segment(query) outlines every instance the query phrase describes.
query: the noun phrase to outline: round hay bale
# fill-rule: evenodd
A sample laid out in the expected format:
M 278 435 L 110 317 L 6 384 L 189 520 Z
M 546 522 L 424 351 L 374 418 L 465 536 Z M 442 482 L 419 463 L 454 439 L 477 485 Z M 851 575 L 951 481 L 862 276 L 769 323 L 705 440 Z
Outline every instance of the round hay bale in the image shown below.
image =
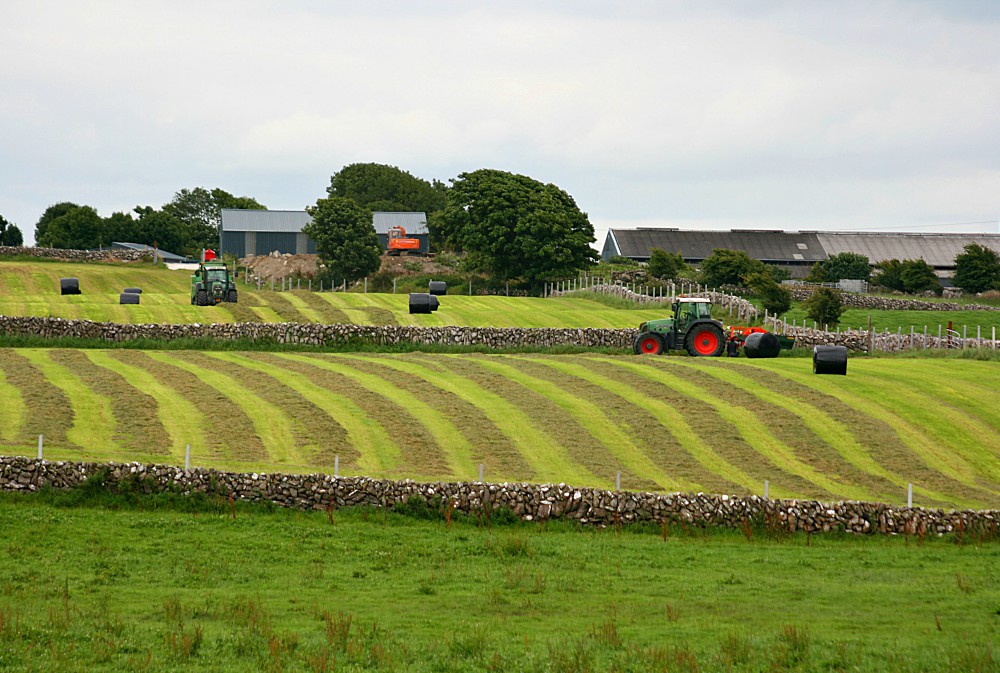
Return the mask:
M 429 314 L 434 310 L 431 306 L 431 298 L 437 303 L 437 298 L 427 293 L 411 293 L 409 296 L 409 314 Z
M 431 280 L 429 283 L 429 294 L 437 296 L 441 296 L 446 295 L 447 291 L 447 282 L 443 281 L 435 281 Z
M 429 302 L 432 312 L 438 310 L 440 303 L 438 297 L 430 294 Z
M 137 288 L 132 287 L 128 288 L 124 288 L 122 293 L 137 294 L 141 294 L 142 292 L 141 288 Z
M 847 371 L 847 364 L 848 350 L 846 346 L 834 345 L 815 345 L 813 351 L 813 370 L 814 374 L 823 374 L 846 375 Z
M 779 340 L 775 335 L 769 332 L 754 332 L 747 336 L 744 342 L 744 353 L 747 358 L 771 358 L 778 357 L 781 349 Z
M 119 303 L 123 305 L 126 304 L 136 304 L 136 305 L 140 303 L 140 295 L 135 293 L 130 293 L 124 292 L 120 294 L 120 299 Z
M 62 295 L 81 294 L 79 286 L 79 280 L 76 278 L 60 278 L 60 289 Z

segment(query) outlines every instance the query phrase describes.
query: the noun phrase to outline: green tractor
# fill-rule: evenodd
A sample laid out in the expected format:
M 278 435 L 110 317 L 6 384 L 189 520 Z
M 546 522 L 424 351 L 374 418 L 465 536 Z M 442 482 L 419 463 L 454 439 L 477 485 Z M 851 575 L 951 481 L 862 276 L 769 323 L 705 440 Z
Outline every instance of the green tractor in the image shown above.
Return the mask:
M 727 347 L 723 323 L 711 317 L 711 303 L 708 299 L 699 297 L 679 297 L 672 304 L 673 317 L 643 322 L 639 327 L 639 334 L 634 341 L 633 347 L 635 354 L 661 354 L 671 350 L 686 350 L 691 356 L 720 356 Z
M 215 305 L 222 302 L 237 303 L 238 295 L 232 272 L 228 268 L 223 262 L 214 261 L 202 262 L 191 278 L 191 304 L 199 306 Z

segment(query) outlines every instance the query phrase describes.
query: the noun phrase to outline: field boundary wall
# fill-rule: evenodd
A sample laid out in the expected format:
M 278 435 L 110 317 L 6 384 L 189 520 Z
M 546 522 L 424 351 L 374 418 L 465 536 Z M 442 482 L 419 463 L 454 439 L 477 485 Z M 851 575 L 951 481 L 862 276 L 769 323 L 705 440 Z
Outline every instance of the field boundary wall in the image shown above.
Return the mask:
M 390 507 L 417 497 L 472 516 L 506 508 L 525 521 L 564 519 L 598 527 L 634 523 L 672 524 L 743 529 L 750 525 L 763 526 L 774 531 L 819 533 L 835 531 L 863 534 L 939 535 L 953 532 L 997 536 L 1000 510 L 948 510 L 896 507 L 889 504 L 846 501 L 830 503 L 801 500 L 773 500 L 755 496 L 745 496 L 617 491 L 574 487 L 563 484 L 398 481 L 319 474 L 300 475 L 227 472 L 200 468 L 187 470 L 174 466 L 134 463 L 105 463 L 40 460 L 14 456 L 0 456 L 0 490 L 11 492 L 33 492 L 43 488 L 71 489 L 100 474 L 106 488 L 117 490 L 125 488 L 150 494 L 167 492 L 212 494 L 244 501 L 269 501 L 279 506 L 307 510 L 323 510 L 354 506 Z
M 111 261 L 130 262 L 137 261 L 151 256 L 149 252 L 134 250 L 117 249 L 96 251 L 92 250 L 81 250 L 19 246 L 0 246 L 0 256 L 25 256 L 72 261 L 91 261 L 104 262 Z

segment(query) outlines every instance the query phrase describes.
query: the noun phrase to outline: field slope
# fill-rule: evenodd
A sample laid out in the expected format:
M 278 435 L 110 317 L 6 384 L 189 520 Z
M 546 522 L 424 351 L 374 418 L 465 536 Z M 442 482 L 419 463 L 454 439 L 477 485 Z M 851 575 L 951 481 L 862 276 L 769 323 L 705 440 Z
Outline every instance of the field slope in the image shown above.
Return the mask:
M 1000 408 L 991 403 L 1000 378 L 994 361 L 852 359 L 848 377 L 814 377 L 808 360 L 793 358 L 760 361 L 616 356 L 254 353 L 49 349 L 0 349 L 0 452 L 35 456 L 38 434 L 44 434 L 46 458 L 136 460 L 182 464 L 186 444 L 190 444 L 195 465 L 251 471 L 332 472 L 338 456 L 341 474 L 434 480 L 472 480 L 482 462 L 490 481 L 560 482 L 611 488 L 619 471 L 623 488 L 744 494 L 769 492 L 776 497 L 905 501 L 907 485 L 913 483 L 916 505 L 997 508 L 1000 500 Z
M 657 307 L 640 310 L 615 309 L 588 299 L 558 299 L 463 296 L 446 296 L 439 311 L 430 315 L 409 315 L 407 294 L 318 292 L 302 289 L 283 292 L 238 284 L 240 302 L 200 308 L 190 304 L 190 272 L 144 266 L 72 263 L 0 261 L 0 315 L 50 317 L 124 323 L 185 324 L 197 323 L 268 322 L 387 324 L 431 326 L 454 325 L 512 327 L 624 328 L 637 326 L 640 321 L 662 317 L 666 309 Z M 119 305 L 119 294 L 124 287 L 142 288 L 141 305 Z M 83 295 L 59 295 L 59 278 L 78 277 Z

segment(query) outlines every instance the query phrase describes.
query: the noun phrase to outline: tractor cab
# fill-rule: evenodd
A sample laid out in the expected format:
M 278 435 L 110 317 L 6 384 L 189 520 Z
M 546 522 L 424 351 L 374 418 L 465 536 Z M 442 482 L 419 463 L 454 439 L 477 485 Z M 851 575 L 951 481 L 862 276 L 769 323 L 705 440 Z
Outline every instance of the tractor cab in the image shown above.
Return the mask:
M 659 354 L 671 350 L 687 350 L 692 356 L 718 356 L 723 352 L 725 345 L 722 323 L 711 318 L 711 301 L 703 297 L 678 297 L 672 304 L 672 317 L 644 322 L 639 327 L 639 333 L 634 343 L 634 352 L 638 354 Z

